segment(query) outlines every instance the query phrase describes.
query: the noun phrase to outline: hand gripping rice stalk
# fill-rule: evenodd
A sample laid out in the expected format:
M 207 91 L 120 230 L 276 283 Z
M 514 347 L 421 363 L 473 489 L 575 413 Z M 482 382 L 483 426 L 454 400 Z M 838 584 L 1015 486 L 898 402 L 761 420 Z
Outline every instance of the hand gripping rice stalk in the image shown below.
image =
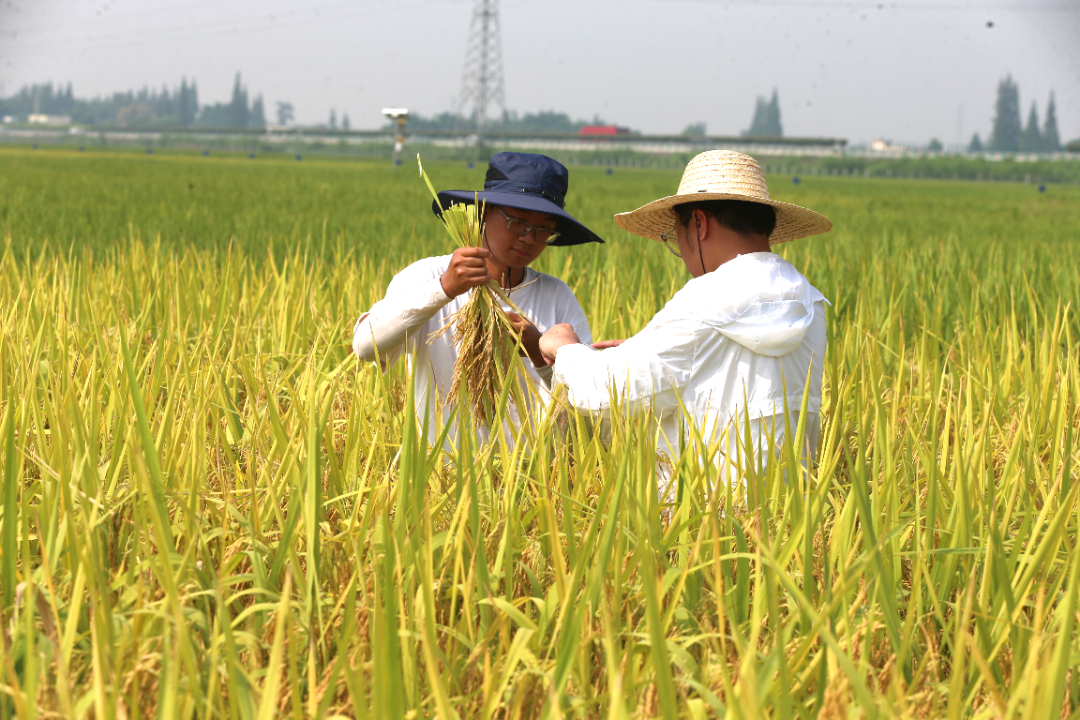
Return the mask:
M 465 305 L 451 316 L 446 324 L 429 338 L 429 343 L 453 327 L 453 340 L 458 350 L 451 388 L 445 402 L 452 405 L 461 398 L 464 386 L 474 420 L 489 428 L 498 413 L 501 398 L 506 394 L 512 402 L 520 386 L 516 381 L 507 388 L 506 381 L 524 375 L 518 359 L 519 344 L 513 331 L 513 326 L 503 308 L 504 304 L 520 315 L 525 316 L 493 280 L 473 288 Z M 471 204 L 456 204 L 442 211 L 442 220 L 446 230 L 458 247 L 483 245 L 483 207 L 475 201 Z M 433 197 L 438 201 L 438 196 L 429 178 L 424 172 L 418 155 L 420 173 Z

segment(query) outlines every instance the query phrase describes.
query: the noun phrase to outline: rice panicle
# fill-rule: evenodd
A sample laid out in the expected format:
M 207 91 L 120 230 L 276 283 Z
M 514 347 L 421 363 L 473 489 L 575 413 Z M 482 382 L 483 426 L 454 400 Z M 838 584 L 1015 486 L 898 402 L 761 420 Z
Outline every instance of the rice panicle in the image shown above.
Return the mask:
M 473 419 L 479 424 L 489 427 L 498 412 L 497 404 L 505 381 L 521 377 L 523 369 L 518 359 L 520 343 L 510 331 L 513 326 L 502 304 L 522 314 L 493 280 L 473 288 L 466 303 L 449 318 L 446 324 L 428 338 L 429 343 L 453 328 L 453 340 L 458 350 L 450 390 L 445 399 L 451 406 L 461 399 L 462 387 L 466 388 Z M 475 201 L 471 204 L 459 203 L 443 210 L 441 217 L 445 228 L 457 247 L 481 246 L 483 237 L 483 205 Z M 438 196 L 417 155 L 420 173 L 433 197 L 438 201 Z M 510 393 L 511 403 L 516 393 Z

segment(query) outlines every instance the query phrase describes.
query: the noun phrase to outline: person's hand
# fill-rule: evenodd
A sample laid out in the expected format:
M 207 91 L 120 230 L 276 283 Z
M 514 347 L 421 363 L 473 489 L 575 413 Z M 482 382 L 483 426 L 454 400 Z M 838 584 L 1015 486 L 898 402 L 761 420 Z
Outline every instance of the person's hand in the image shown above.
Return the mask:
M 510 311 L 507 316 L 513 326 L 515 335 L 521 343 L 518 354 L 528 356 L 536 367 L 544 366 L 545 362 L 539 346 L 541 334 L 536 326 L 518 314 Z
M 487 248 L 469 246 L 460 248 L 454 251 L 447 269 L 441 277 L 441 284 L 445 293 L 453 299 L 472 288 L 484 284 L 492 279 L 487 266 L 486 259 L 492 255 Z
M 625 339 L 614 339 L 593 343 L 592 346 L 595 349 L 600 350 L 617 347 L 625 342 Z
M 571 325 L 566 323 L 562 323 L 553 326 L 540 337 L 539 347 L 546 364 L 553 365 L 558 351 L 564 345 L 581 343 L 579 338 Z

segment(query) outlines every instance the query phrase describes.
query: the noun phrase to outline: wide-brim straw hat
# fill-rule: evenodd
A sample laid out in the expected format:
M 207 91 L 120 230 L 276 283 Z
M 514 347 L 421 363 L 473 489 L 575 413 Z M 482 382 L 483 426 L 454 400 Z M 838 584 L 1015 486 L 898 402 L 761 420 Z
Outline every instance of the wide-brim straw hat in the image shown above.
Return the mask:
M 732 151 L 716 150 L 701 153 L 692 159 L 685 169 L 677 193 L 651 202 L 633 211 L 614 215 L 615 222 L 625 230 L 650 239 L 661 240 L 663 235 L 672 231 L 677 221 L 674 206 L 687 203 L 714 200 L 739 200 L 765 204 L 775 208 L 777 225 L 768 238 L 771 245 L 828 232 L 833 224 L 821 214 L 797 205 L 776 201 L 771 198 L 761 167 L 751 156 Z

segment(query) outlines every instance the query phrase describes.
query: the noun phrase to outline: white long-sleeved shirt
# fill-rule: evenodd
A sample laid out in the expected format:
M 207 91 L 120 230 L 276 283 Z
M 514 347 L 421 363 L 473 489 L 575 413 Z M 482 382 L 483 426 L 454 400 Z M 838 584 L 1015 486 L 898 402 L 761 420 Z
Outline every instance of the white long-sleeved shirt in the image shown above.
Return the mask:
M 745 444 L 746 415 L 755 449 L 754 464 L 762 465 L 771 439 L 775 453 L 788 431 L 794 433 L 809 371 L 806 435 L 809 457 L 816 449 L 820 428 L 821 380 L 827 340 L 825 298 L 795 267 L 774 252 L 760 252 L 738 256 L 712 272 L 687 282 L 643 330 L 617 347 L 598 352 L 583 344 L 560 347 L 554 367 L 553 382 L 567 386 L 568 401 L 578 410 L 603 416 L 610 411 L 613 394 L 629 412 L 648 412 L 657 420 L 657 450 L 677 461 L 681 444 L 690 438 L 684 418 L 692 419 L 706 441 L 721 439 L 721 477 L 728 482 L 739 482 L 738 466 L 747 467 L 748 458 L 740 457 L 740 444 Z M 785 400 L 790 416 L 784 416 Z
M 427 407 L 429 441 L 434 443 L 451 410 L 444 401 L 451 388 L 453 371 L 458 355 L 452 328 L 437 338 L 432 338 L 467 301 L 472 290 L 455 298 L 448 297 L 442 287 L 441 277 L 448 267 L 451 255 L 423 259 L 410 265 L 395 276 L 388 287 L 385 297 L 360 318 L 354 328 L 353 351 L 361 360 L 376 361 L 376 349 L 384 370 L 392 366 L 403 353 L 408 353 L 410 371 L 415 370 L 415 403 L 418 415 L 422 417 Z M 570 323 L 583 342 L 591 343 L 591 333 L 587 319 L 571 289 L 558 278 L 527 268 L 523 281 L 509 292 L 510 300 L 543 332 L 555 324 Z M 551 373 L 550 367 L 537 368 L 525 357 L 523 364 L 534 382 L 543 403 L 551 401 L 546 386 Z M 521 422 L 516 408 L 510 407 L 512 423 Z

